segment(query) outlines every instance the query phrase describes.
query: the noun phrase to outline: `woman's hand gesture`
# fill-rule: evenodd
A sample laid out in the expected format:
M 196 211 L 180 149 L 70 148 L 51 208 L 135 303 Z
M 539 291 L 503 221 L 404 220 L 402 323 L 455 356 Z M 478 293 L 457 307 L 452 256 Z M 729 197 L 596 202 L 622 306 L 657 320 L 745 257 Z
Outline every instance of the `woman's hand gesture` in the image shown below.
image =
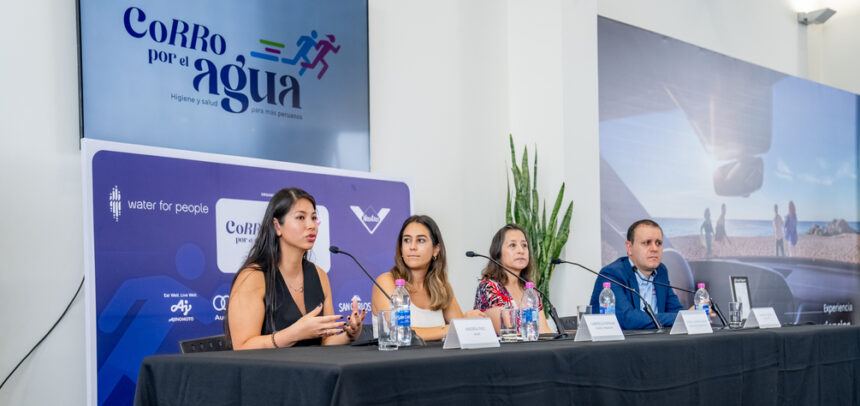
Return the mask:
M 343 333 L 345 322 L 336 320 L 342 319 L 342 315 L 319 316 L 323 309 L 323 305 L 321 304 L 315 308 L 308 312 L 295 323 L 297 330 L 302 337 L 300 339 L 306 339 L 320 337 L 327 337 Z
M 358 310 L 358 302 L 357 298 L 353 298 L 352 307 L 352 314 L 346 318 L 348 322 L 344 327 L 343 330 L 346 331 L 349 337 L 350 341 L 354 341 L 360 336 L 362 329 L 362 323 L 366 313 L 363 308 L 360 313 Z

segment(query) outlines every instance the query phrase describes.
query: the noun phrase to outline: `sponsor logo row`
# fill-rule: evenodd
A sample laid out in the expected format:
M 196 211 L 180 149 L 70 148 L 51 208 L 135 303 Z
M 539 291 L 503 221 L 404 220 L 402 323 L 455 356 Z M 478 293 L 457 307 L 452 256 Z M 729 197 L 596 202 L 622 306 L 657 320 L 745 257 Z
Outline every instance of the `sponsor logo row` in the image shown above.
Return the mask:
M 260 228 L 260 220 L 268 203 L 264 201 L 221 198 L 215 203 L 217 266 L 224 273 L 235 273 L 241 265 L 255 240 Z M 164 214 L 198 216 L 211 214 L 210 206 L 201 202 L 172 202 L 163 200 L 125 199 L 118 185 L 114 185 L 108 196 L 108 211 L 113 220 L 118 223 L 125 212 L 136 211 Z M 317 204 L 319 227 L 316 241 L 310 255 L 311 259 L 326 272 L 330 269 L 331 259 L 328 249 L 330 242 L 330 217 L 328 209 L 323 205 Z M 373 234 L 391 212 L 391 208 L 382 208 L 378 210 L 372 207 L 363 208 L 357 205 L 351 205 L 350 209 L 357 220 L 369 234 Z
M 179 298 L 176 302 L 170 301 L 169 309 L 170 313 L 169 322 L 190 322 L 195 320 L 194 316 L 191 312 L 194 307 L 188 298 Z M 213 319 L 218 320 L 223 320 L 223 312 L 227 311 L 227 306 L 229 299 L 229 295 L 214 295 L 211 300 L 212 309 L 218 312 Z M 371 310 L 371 302 L 367 301 L 365 302 L 361 300 L 360 296 L 354 295 L 352 299 L 358 301 L 358 311 L 364 310 L 369 313 Z M 347 302 L 339 302 L 336 307 L 338 313 L 348 313 L 352 311 L 352 301 Z M 170 298 L 178 296 L 183 297 L 194 298 L 198 297 L 196 293 L 189 293 L 179 294 L 173 293 L 169 294 L 165 293 L 163 297 Z

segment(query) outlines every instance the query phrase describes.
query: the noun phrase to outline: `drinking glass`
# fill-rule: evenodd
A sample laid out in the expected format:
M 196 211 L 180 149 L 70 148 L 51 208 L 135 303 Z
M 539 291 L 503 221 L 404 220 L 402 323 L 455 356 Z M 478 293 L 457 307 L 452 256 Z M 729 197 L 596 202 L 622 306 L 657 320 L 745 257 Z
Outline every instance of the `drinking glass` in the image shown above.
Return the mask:
M 583 320 L 582 316 L 586 314 L 592 314 L 592 310 L 593 310 L 591 305 L 578 305 L 577 308 L 577 329 L 578 327 L 579 329 L 582 324 Z
M 514 309 L 508 309 L 504 308 L 500 310 L 500 337 L 502 342 L 517 342 L 519 337 L 517 325 L 517 316 L 518 310 Z
M 732 301 L 728 302 L 729 310 L 729 326 L 732 328 L 740 328 L 742 324 L 742 308 L 743 302 Z
M 397 340 L 395 332 L 396 321 L 391 310 L 380 310 L 376 319 L 378 335 L 378 350 L 383 351 L 390 351 L 398 349 Z

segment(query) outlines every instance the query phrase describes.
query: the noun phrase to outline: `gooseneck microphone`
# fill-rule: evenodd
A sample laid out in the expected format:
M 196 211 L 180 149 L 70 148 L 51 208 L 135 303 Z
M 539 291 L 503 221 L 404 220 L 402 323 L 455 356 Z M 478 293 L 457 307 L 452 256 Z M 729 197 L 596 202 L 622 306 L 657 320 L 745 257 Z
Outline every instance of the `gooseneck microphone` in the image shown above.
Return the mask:
M 345 251 L 341 250 L 336 246 L 330 246 L 329 249 L 330 252 L 336 254 L 343 254 L 351 258 L 387 299 L 391 302 L 391 298 L 369 273 L 353 255 Z M 426 345 L 425 341 L 412 330 L 412 341 L 411 345 L 416 346 L 424 346 Z
M 638 296 L 644 305 L 646 314 L 651 318 L 657 329 L 657 333 L 663 333 L 663 328 L 650 305 L 639 292 L 611 278 L 601 274 L 583 265 L 558 258 L 551 259 L 551 264 L 559 264 L 564 263 L 577 266 L 598 276 L 598 278 L 602 278 L 607 280 L 622 288 L 631 292 Z
M 379 284 L 375 280 L 353 255 L 345 251 L 340 250 L 338 246 L 330 246 L 329 249 L 330 252 L 336 254 L 342 254 L 346 255 L 352 259 L 359 267 L 364 273 L 376 286 L 389 301 L 391 301 L 391 298 Z
M 542 299 L 545 298 L 549 307 L 549 312 L 550 316 L 557 327 L 558 333 L 554 338 L 555 339 L 569 336 L 564 330 L 564 327 L 557 313 L 556 309 L 549 299 L 548 295 L 543 291 L 535 287 L 536 290 L 542 295 Z M 511 275 L 512 275 L 524 283 L 528 282 L 527 280 L 505 267 L 498 261 L 488 256 L 476 253 L 472 251 L 468 251 L 464 254 L 468 257 L 481 257 L 489 260 Z
M 716 302 L 710 297 L 709 301 L 723 326 L 722 329 L 728 329 L 730 328 L 724 316 L 718 306 Z M 649 283 L 674 289 L 693 294 L 695 295 L 696 292 L 686 289 L 659 282 L 648 280 L 643 278 L 637 273 L 636 275 L 638 279 Z

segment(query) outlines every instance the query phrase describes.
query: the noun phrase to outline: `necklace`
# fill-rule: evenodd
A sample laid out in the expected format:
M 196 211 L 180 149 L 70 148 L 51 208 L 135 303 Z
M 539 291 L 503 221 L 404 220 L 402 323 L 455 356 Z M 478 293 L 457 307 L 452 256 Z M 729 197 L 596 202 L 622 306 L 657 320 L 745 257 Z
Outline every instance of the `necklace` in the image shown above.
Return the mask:
M 290 286 L 283 274 L 282 272 L 281 274 L 285 284 L 288 288 L 290 290 L 297 293 L 303 293 L 304 289 L 303 280 L 303 275 L 299 273 L 301 280 L 302 278 L 301 284 L 298 288 L 294 288 Z M 280 268 L 279 266 L 279 270 L 280 272 Z

